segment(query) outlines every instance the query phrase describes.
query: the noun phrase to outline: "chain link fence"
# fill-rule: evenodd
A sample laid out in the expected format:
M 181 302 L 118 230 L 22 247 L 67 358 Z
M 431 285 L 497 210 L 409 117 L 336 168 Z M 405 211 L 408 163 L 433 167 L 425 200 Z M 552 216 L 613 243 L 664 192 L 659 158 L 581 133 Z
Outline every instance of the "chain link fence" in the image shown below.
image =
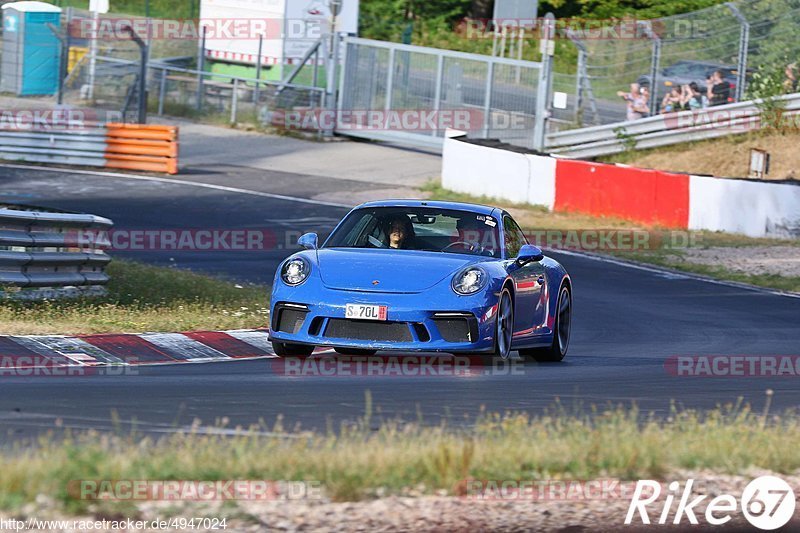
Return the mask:
M 427 138 L 430 145 L 440 144 L 447 128 L 462 130 L 475 137 L 489 137 L 528 147 L 532 144 L 537 95 L 541 67 L 538 63 L 359 39 L 347 39 L 345 67 L 340 96 L 338 133 L 383 140 L 402 140 L 425 144 Z
M 669 92 L 695 82 L 702 96 L 706 95 L 708 75 L 719 69 L 731 88 L 728 104 L 751 97 L 750 85 L 756 72 L 767 76 L 780 77 L 788 65 L 800 62 L 800 40 L 795 39 L 800 22 L 800 0 L 738 0 L 691 13 L 647 21 L 627 20 L 600 28 L 587 29 L 578 27 L 566 32 L 579 49 L 578 74 L 581 79 L 576 98 L 580 103 L 579 115 L 581 125 L 606 124 L 625 120 L 627 104 L 617 95 L 617 91 L 629 92 L 630 84 L 637 83 L 650 89 L 650 114 L 663 112 L 662 101 Z

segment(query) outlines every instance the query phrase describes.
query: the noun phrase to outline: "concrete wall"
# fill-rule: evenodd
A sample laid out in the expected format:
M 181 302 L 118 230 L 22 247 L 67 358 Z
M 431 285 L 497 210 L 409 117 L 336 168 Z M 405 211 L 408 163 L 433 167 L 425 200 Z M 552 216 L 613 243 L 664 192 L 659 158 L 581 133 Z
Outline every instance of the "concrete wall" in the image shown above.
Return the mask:
M 459 192 L 514 202 L 542 205 L 556 211 L 576 211 L 598 216 L 613 216 L 648 225 L 728 232 L 758 237 L 800 238 L 800 185 L 685 175 L 620 165 L 612 165 L 525 154 L 469 143 L 459 139 L 460 132 L 450 132 L 444 143 L 442 182 L 445 188 Z

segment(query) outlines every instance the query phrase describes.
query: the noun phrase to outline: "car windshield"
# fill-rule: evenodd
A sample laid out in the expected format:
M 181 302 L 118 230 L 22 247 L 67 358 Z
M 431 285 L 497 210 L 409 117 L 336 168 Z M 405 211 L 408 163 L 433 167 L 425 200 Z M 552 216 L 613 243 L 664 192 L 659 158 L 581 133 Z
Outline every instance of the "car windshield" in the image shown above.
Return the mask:
M 501 257 L 498 220 L 491 216 L 465 211 L 420 207 L 380 207 L 376 208 L 364 208 L 351 212 L 325 243 L 325 248 L 361 248 L 413 250 L 478 255 L 497 258 Z

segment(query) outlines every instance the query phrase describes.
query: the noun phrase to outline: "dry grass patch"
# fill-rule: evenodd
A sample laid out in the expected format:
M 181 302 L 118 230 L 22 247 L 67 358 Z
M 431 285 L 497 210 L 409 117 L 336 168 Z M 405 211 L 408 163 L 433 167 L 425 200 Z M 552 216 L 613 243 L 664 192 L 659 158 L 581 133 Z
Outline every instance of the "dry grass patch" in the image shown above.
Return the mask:
M 33 302 L 8 300 L 0 301 L 0 333 L 17 335 L 167 332 L 207 329 L 242 329 L 264 327 L 268 322 L 268 288 L 251 285 L 245 286 L 199 274 L 172 268 L 157 267 L 126 261 L 115 260 L 107 267 L 111 280 L 108 286 L 108 295 L 103 297 Z
M 601 158 L 604 162 L 629 164 L 638 167 L 685 173 L 713 175 L 724 177 L 746 177 L 749 173 L 750 149 L 756 148 L 768 151 L 771 155 L 769 179 L 800 179 L 800 152 L 797 148 L 800 144 L 800 133 L 755 132 L 750 133 L 647 150 L 638 150 Z
M 259 480 L 312 482 L 322 487 L 325 496 L 335 501 L 349 501 L 395 494 L 463 493 L 466 480 L 532 480 L 614 478 L 624 479 L 661 478 L 678 469 L 706 469 L 722 473 L 739 473 L 753 466 L 787 474 L 800 468 L 800 456 L 795 452 L 800 433 L 800 420 L 795 416 L 767 416 L 735 404 L 704 414 L 673 409 L 665 419 L 638 412 L 635 408 L 594 409 L 588 414 L 570 414 L 558 406 L 545 415 L 532 417 L 525 414 L 485 415 L 470 428 L 431 427 L 418 424 L 386 423 L 375 429 L 366 415 L 359 425 L 327 433 L 287 433 L 280 427 L 259 427 L 230 436 L 194 434 L 175 434 L 157 439 L 141 435 L 81 434 L 55 440 L 44 437 L 34 446 L 24 445 L 0 450 L 0 508 L 13 510 L 43 494 L 50 495 L 69 512 L 85 512 L 91 502 L 80 499 L 74 480 Z M 131 502 L 104 502 L 101 507 L 105 513 L 130 512 Z

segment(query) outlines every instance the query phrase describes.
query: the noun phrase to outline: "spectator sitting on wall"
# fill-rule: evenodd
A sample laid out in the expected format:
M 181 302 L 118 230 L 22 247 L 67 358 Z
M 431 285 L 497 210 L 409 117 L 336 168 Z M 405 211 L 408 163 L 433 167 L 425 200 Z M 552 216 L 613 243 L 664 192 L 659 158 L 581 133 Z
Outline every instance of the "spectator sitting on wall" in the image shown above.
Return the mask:
M 626 117 L 628 121 L 642 118 L 641 115 L 633 110 L 634 102 L 640 93 L 640 86 L 636 83 L 632 83 L 630 86 L 630 92 L 618 91 L 617 95 L 627 102 L 627 108 Z
M 703 100 L 698 86 L 695 81 L 682 86 L 681 91 L 680 108 L 684 110 L 695 110 L 703 107 Z
M 730 83 L 722 78 L 722 73 L 718 70 L 712 73 L 708 80 L 707 96 L 709 101 L 709 106 L 715 106 L 724 105 L 729 102 L 731 87 Z
M 677 87 L 673 87 L 668 94 L 667 93 L 662 101 L 661 109 L 663 113 L 668 113 L 677 111 L 681 109 L 681 103 L 682 93 Z
M 783 84 L 784 93 L 789 94 L 798 92 L 798 71 L 796 62 L 791 64 L 787 65 L 785 72 L 786 78 Z

